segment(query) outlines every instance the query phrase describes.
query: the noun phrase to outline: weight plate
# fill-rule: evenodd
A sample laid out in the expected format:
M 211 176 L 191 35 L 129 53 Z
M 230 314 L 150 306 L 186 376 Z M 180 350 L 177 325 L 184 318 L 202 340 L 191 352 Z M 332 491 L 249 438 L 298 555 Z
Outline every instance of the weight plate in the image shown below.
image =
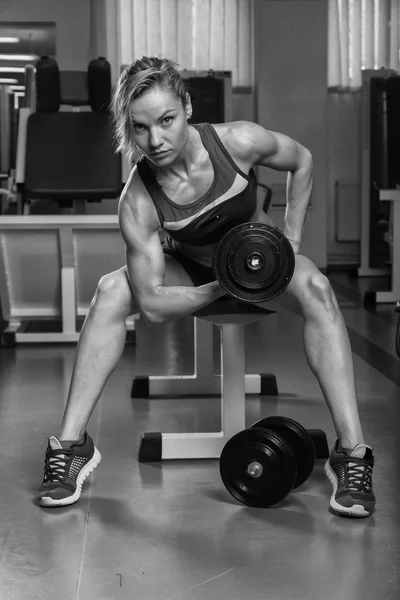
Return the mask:
M 222 451 L 219 464 L 221 478 L 226 488 L 235 499 L 249 506 L 258 507 L 268 507 L 280 502 L 292 489 L 297 476 L 296 462 L 293 452 L 279 435 L 273 432 L 258 428 L 242 430 L 227 441 Z
M 282 437 L 293 450 L 297 461 L 297 475 L 293 490 L 301 486 L 309 477 L 313 471 L 315 460 L 315 447 L 311 437 L 306 429 L 301 424 L 294 420 L 287 417 L 279 416 L 270 416 L 255 423 L 251 428 L 264 428 L 269 431 L 272 431 Z
M 213 269 L 215 275 L 229 296 L 236 300 L 247 303 L 258 303 L 268 301 L 284 291 L 292 278 L 295 266 L 295 258 L 292 246 L 284 234 L 278 229 L 262 223 L 245 223 L 232 228 L 228 233 L 224 235 L 214 252 L 213 259 Z M 255 253 L 262 256 L 261 268 L 256 270 L 248 268 L 249 259 Z
M 246 289 L 262 289 L 273 284 L 279 276 L 283 266 L 282 253 L 286 251 L 280 247 L 271 240 L 258 236 L 248 237 L 238 241 L 232 245 L 228 255 L 228 267 L 230 275 L 234 281 Z M 250 257 L 257 254 L 261 259 L 260 269 L 254 270 L 249 267 Z

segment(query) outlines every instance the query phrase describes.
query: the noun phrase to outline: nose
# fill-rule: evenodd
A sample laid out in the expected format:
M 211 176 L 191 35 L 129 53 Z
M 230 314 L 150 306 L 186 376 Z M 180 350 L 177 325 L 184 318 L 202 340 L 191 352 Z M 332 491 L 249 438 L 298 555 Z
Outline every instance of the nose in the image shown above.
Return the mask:
M 163 142 L 162 136 L 161 133 L 158 128 L 151 128 L 149 134 L 150 132 L 149 139 L 149 144 L 152 150 L 156 151 L 162 146 Z

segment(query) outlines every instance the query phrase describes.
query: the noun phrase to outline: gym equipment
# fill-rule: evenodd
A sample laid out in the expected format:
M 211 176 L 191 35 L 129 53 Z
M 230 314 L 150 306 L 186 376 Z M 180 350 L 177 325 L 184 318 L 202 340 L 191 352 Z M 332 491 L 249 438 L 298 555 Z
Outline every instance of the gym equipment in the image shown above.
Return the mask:
M 390 239 L 391 251 L 391 263 L 390 290 L 384 291 L 380 291 L 366 290 L 364 297 L 364 303 L 367 305 L 374 305 L 380 303 L 389 303 L 396 302 L 400 296 L 400 189 L 378 189 L 379 200 L 383 203 L 391 203 L 389 225 L 389 230 L 386 236 Z M 383 274 L 380 270 L 376 275 Z
M 104 56 L 97 59 L 94 59 L 89 63 L 87 76 L 89 103 L 93 111 L 106 112 L 108 111 L 111 98 L 111 89 L 112 85 L 111 80 L 111 72 L 110 65 Z
M 37 62 L 36 69 L 36 87 L 37 109 L 38 112 L 58 112 L 61 104 L 61 89 L 60 74 L 57 62 L 54 59 L 44 56 Z
M 285 498 L 290 492 L 303 484 L 311 474 L 315 463 L 316 453 L 311 434 L 298 422 L 290 418 L 278 416 L 271 416 L 255 423 L 251 428 L 238 433 L 228 441 L 222 451 L 220 461 L 220 472 L 221 478 L 227 490 L 239 501 L 249 506 L 264 507 L 272 506 Z
M 288 239 L 278 228 L 262 223 L 249 223 L 236 226 L 224 235 L 214 252 L 213 259 L 213 272 L 230 297 L 240 302 L 256 304 L 270 300 L 283 292 L 289 283 L 293 275 L 295 266 L 295 257 L 293 249 Z
M 117 214 L 105 215 L 52 214 L 39 215 L 27 214 L 33 200 L 46 201 L 56 205 L 55 209 L 76 209 L 80 202 L 119 198 L 122 189 L 121 168 L 121 157 L 114 152 L 111 116 L 107 111 L 111 90 L 110 64 L 103 58 L 92 60 L 87 71 L 60 71 L 54 58 L 42 57 L 36 65 L 36 75 L 29 78 L 28 96 L 32 96 L 32 89 L 36 88 L 36 113 L 33 106 L 20 109 L 15 180 L 20 204 L 17 211 L 24 214 L 10 214 L 0 218 L 0 299 L 5 320 L 9 323 L 1 338 L 2 345 L 13 345 L 18 342 L 76 342 L 79 337 L 80 322 L 86 314 L 99 279 L 108 272 L 119 268 L 125 264 L 124 245 L 120 235 Z M 59 110 L 62 105 L 70 110 Z M 89 105 L 97 110 L 88 110 Z
M 59 86 L 58 67 L 54 60 L 43 58 L 37 65 L 37 85 L 45 73 L 45 81 L 50 93 L 45 94 L 47 87 L 43 91 L 46 109 L 43 113 L 39 108 L 43 100 L 38 92 L 37 97 L 38 112 L 30 114 L 27 125 L 25 183 L 24 191 L 27 199 L 50 199 L 64 206 L 72 207 L 74 202 L 88 200 L 94 201 L 119 197 L 122 189 L 121 157 L 115 153 L 113 145 L 113 129 L 111 115 L 102 108 L 105 100 L 103 68 L 111 69 L 108 63 L 103 59 L 90 64 L 90 86 L 86 92 L 80 75 L 71 79 L 76 85 L 75 93 L 70 76 L 65 79 L 65 91 L 70 106 L 82 106 L 90 104 L 99 109 L 95 111 L 59 111 L 55 108 L 65 101 L 59 97 Z M 100 97 L 98 102 L 88 94 L 94 90 L 99 91 Z M 95 74 L 96 68 L 100 81 L 96 88 L 93 82 Z M 37 86 L 38 91 L 42 90 L 42 86 Z M 55 84 L 50 88 L 50 80 Z M 108 91 L 111 95 L 111 86 Z
M 169 396 L 218 395 L 221 389 L 221 375 L 214 372 L 213 355 L 213 338 L 214 328 L 213 324 L 194 316 L 193 322 L 194 356 L 194 370 L 192 375 L 138 375 L 134 376 L 131 389 L 131 398 L 141 398 L 145 399 L 155 396 Z M 278 393 L 275 375 L 266 373 L 252 374 L 245 373 L 245 394 L 277 395 Z M 140 326 L 140 322 L 138 322 L 138 331 Z
M 0 85 L 0 115 L 1 119 L 0 140 L 0 173 L 5 175 L 9 174 L 11 167 L 11 111 L 10 100 L 11 98 L 9 93 L 8 86 Z
M 227 490 L 239 501 L 249 506 L 258 507 L 266 507 L 271 506 L 279 502 L 289 494 L 295 483 L 297 473 L 295 455 L 289 444 L 280 436 L 271 431 L 261 428 L 252 428 L 240 432 L 231 438 L 223 448 L 220 459 L 220 472 L 221 478 Z
M 0 336 L 2 346 L 11 346 L 16 343 L 65 342 L 78 342 L 80 324 L 87 313 L 99 280 L 105 274 L 119 268 L 125 264 L 125 248 L 120 233 L 117 215 L 33 215 L 27 216 L 8 215 L 0 217 L 0 299 L 4 320 L 9 323 Z M 134 317 L 127 321 L 129 330 L 134 328 Z
M 306 481 L 313 471 L 316 456 L 316 452 L 312 436 L 301 424 L 294 420 L 286 417 L 278 416 L 270 416 L 254 424 L 252 428 L 262 428 L 272 431 L 284 439 L 287 444 L 292 448 L 297 462 L 297 474 L 293 489 L 299 487 Z
M 361 128 L 361 221 L 360 266 L 358 270 L 358 276 L 381 276 L 387 274 L 388 270 L 384 263 L 387 257 L 387 246 L 383 239 L 384 232 L 379 224 L 388 209 L 379 200 L 379 190 L 388 188 L 387 135 L 387 96 L 386 83 L 389 78 L 397 75 L 393 69 L 380 69 L 378 74 L 375 70 L 363 70 L 362 75 Z
M 191 459 L 198 458 L 219 459 L 223 446 L 233 435 L 245 428 L 245 324 L 268 317 L 273 312 L 254 305 L 247 305 L 233 301 L 229 298 L 222 297 L 200 310 L 195 312 L 193 316 L 215 324 L 220 328 L 221 351 L 221 375 L 219 379 L 221 399 L 221 431 L 213 432 L 166 433 L 156 432 L 147 432 L 142 434 L 139 448 L 138 457 L 139 462 L 155 462 L 168 459 Z
M 219 459 L 223 448 L 230 438 L 245 428 L 245 324 L 258 321 L 269 316 L 275 312 L 255 305 L 237 302 L 224 296 L 193 314 L 196 318 L 203 319 L 217 325 L 220 331 L 221 347 L 221 376 L 220 380 L 221 390 L 221 431 L 215 432 L 164 433 L 158 432 L 150 432 L 142 434 L 139 448 L 138 457 L 139 462 L 156 462 L 168 459 Z M 325 446 L 319 441 L 319 448 L 324 450 Z M 269 376 L 275 380 L 275 375 Z
M 400 316 L 399 314 L 398 324 L 397 322 L 396 338 L 395 345 L 397 357 L 400 358 Z M 395 312 L 400 313 L 400 301 L 397 301 Z
M 365 302 L 369 304 L 396 302 L 400 296 L 400 193 L 399 189 L 400 175 L 398 160 L 400 119 L 398 110 L 400 94 L 400 78 L 398 73 L 391 69 L 380 69 L 378 74 L 376 70 L 363 70 L 362 75 L 362 86 L 361 121 L 364 125 L 361 129 L 361 236 L 359 277 L 391 275 L 391 291 L 366 291 Z
M 391 202 L 390 217 L 390 229 L 389 234 L 391 238 L 391 247 L 392 245 L 391 256 L 392 263 L 391 270 L 391 289 L 388 291 L 366 292 L 366 302 L 387 303 L 396 302 L 400 296 L 400 189 L 381 189 L 379 192 L 379 200 L 382 202 Z
M 215 123 L 229 122 L 232 118 L 232 71 L 208 70 L 189 70 L 183 69 L 181 74 L 190 95 L 192 104 L 193 112 L 190 123 L 200 123 L 204 122 Z
M 14 172 L 15 168 L 17 133 L 17 127 L 18 111 L 16 107 L 20 99 L 9 85 L 0 84 L 0 214 L 3 214 L 11 203 L 15 200 Z
M 122 188 L 122 175 L 121 156 L 114 151 L 112 118 L 107 109 L 111 95 L 111 78 L 110 65 L 107 60 L 101 57 L 90 62 L 87 71 L 59 71 L 56 60 L 43 56 L 36 65 L 35 81 L 31 83 L 36 87 L 36 111 L 31 107 L 20 109 L 15 182 L 19 193 L 19 203 L 18 212 L 28 214 L 28 204 L 35 200 L 54 202 L 60 208 L 80 208 L 85 201 L 96 202 L 107 199 L 119 198 Z

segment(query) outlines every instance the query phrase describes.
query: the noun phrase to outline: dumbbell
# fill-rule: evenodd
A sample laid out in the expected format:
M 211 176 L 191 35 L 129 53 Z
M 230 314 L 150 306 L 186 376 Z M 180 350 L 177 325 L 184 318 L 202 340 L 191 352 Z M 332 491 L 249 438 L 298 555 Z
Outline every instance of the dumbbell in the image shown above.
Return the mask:
M 259 303 L 270 300 L 284 291 L 292 278 L 295 267 L 295 257 L 293 249 L 288 239 L 278 228 L 262 223 L 245 223 L 234 227 L 223 236 L 213 254 L 213 271 L 215 276 L 230 297 L 238 301 L 248 303 Z
M 221 453 L 219 466 L 221 478 L 226 488 L 235 499 L 249 506 L 256 507 L 269 507 L 283 500 L 290 492 L 303 484 L 311 474 L 315 463 L 316 453 L 312 434 L 296 421 L 287 417 L 271 416 L 255 423 L 251 428 L 243 430 L 228 440 Z

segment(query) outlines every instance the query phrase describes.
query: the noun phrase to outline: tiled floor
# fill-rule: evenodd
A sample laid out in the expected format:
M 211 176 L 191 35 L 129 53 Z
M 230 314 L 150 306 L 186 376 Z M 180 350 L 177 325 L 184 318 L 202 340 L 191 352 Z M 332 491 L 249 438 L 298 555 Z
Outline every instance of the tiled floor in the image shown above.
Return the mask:
M 353 350 L 361 416 L 367 443 L 373 445 L 376 458 L 374 481 L 378 508 L 371 518 L 360 520 L 340 519 L 328 510 L 330 487 L 319 461 L 310 479 L 275 508 L 257 509 L 239 505 L 224 489 L 218 471 L 218 461 L 170 461 L 159 464 L 139 464 L 136 456 L 142 431 L 219 431 L 219 402 L 215 398 L 129 399 L 133 374 L 190 373 L 193 367 L 192 319 L 148 330 L 139 326 L 136 346 L 127 345 L 121 362 L 110 379 L 88 427 L 104 459 L 86 483 L 79 503 L 63 509 L 41 509 L 34 503 L 34 491 L 41 481 L 47 437 L 57 432 L 69 384 L 74 354 L 74 346 L 21 346 L 0 350 L 0 491 L 1 525 L 0 600 L 168 600 L 384 600 L 400 598 L 400 513 L 398 509 L 400 449 L 400 361 L 395 357 L 394 340 L 397 319 L 392 306 L 365 309 L 360 302 L 362 289 L 372 282 L 352 280 L 346 273 L 331 276 L 348 327 Z M 307 365 L 302 348 L 301 319 L 280 313 L 260 324 L 247 325 L 246 361 L 249 372 L 272 371 L 277 375 L 280 397 L 249 396 L 246 401 L 246 420 L 249 425 L 261 417 L 274 413 L 291 416 L 307 426 L 324 428 L 331 446 L 335 438 L 331 420 L 317 383 Z

